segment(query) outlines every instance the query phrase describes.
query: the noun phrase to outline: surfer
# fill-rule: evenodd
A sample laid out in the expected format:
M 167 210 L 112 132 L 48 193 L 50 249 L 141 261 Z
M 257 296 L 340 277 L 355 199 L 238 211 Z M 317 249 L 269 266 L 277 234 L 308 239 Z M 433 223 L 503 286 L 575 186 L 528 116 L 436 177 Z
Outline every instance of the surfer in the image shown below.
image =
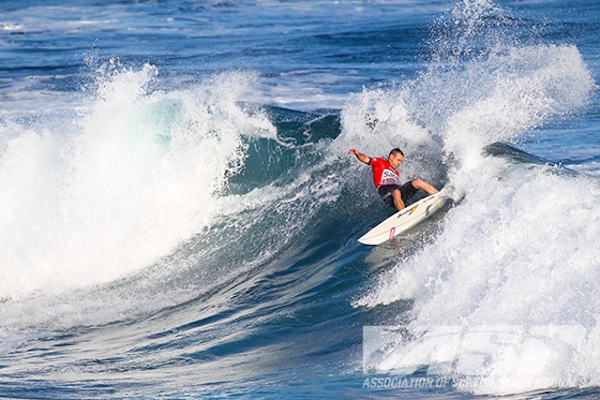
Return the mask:
M 419 178 L 411 180 L 401 185 L 399 179 L 399 174 L 397 169 L 404 160 L 404 153 L 398 148 L 394 148 L 390 152 L 387 160 L 380 158 L 372 158 L 353 148 L 349 150 L 349 154 L 353 154 L 362 162 L 371 166 L 373 174 L 373 181 L 378 192 L 383 201 L 391 207 L 401 210 L 405 208 L 405 202 L 410 198 L 416 194 L 419 189 L 423 190 L 430 195 L 439 192 L 436 188 L 429 183 Z

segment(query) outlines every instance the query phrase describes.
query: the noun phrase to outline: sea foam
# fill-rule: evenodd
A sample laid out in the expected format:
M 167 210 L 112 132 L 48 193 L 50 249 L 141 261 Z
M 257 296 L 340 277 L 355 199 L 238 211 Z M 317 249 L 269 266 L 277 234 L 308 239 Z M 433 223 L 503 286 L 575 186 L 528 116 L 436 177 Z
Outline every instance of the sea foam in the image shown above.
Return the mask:
M 413 301 L 408 329 L 416 339 L 446 328 L 456 332 L 436 340 L 400 340 L 371 367 L 384 371 L 399 370 L 410 373 L 427 364 L 434 374 L 444 362 L 456 368 L 447 370 L 458 388 L 481 394 L 507 394 L 553 387 L 595 385 L 599 353 L 594 348 L 598 329 L 600 291 L 597 286 L 600 254 L 596 241 L 600 230 L 600 182 L 594 178 L 571 173 L 551 165 L 524 164 L 507 157 L 491 156 L 483 150 L 494 142 L 515 140 L 552 118 L 564 117 L 586 105 L 597 86 L 576 47 L 541 43 L 523 45 L 495 35 L 496 40 L 477 39 L 489 47 L 467 57 L 460 43 L 473 43 L 474 30 L 486 30 L 485 21 L 498 20 L 485 14 L 500 12 L 490 2 L 465 1 L 453 11 L 460 27 L 464 17 L 482 19 L 460 34 L 469 34 L 469 41 L 453 37 L 454 52 L 444 51 L 418 79 L 383 93 L 367 91 L 344 110 L 355 121 L 363 121 L 361 132 L 353 125 L 344 125 L 343 143 L 363 139 L 373 130 L 367 122 L 382 109 L 402 108 L 402 112 L 386 118 L 395 125 L 377 132 L 394 140 L 379 142 L 388 146 L 397 143 L 433 154 L 443 154 L 436 163 L 447 168 L 447 184 L 460 201 L 444 218 L 434 239 L 417 253 L 380 275 L 369 290 L 353 302 L 355 306 L 369 308 L 405 300 Z M 567 335 L 573 333 L 577 340 L 540 340 L 540 330 L 553 338 L 553 329 Z M 474 345 L 479 331 L 491 332 L 487 351 Z M 516 339 L 501 346 L 494 346 L 508 329 Z M 435 167 L 423 166 L 409 169 L 430 176 Z M 468 375 L 455 367 L 472 362 Z M 356 107 L 371 98 L 369 107 Z M 473 363 L 473 354 L 484 358 Z M 467 384 L 472 377 L 477 384 Z M 457 345 L 456 337 L 464 339 Z
M 112 281 L 149 265 L 208 224 L 219 209 L 214 199 L 225 183 L 227 174 L 235 173 L 243 164 L 245 156 L 242 136 L 273 137 L 276 130 L 259 110 L 250 110 L 238 102 L 250 99 L 257 82 L 250 73 L 226 73 L 207 78 L 186 90 L 163 91 L 155 89 L 159 71 L 149 64 L 135 70 L 113 63 L 99 71 L 91 87 L 91 95 L 77 104 L 77 113 L 50 118 L 5 120 L 1 126 L 0 180 L 3 187 L 0 198 L 4 210 L 0 215 L 0 249 L 1 267 L 0 298 L 14 298 L 34 293 L 57 292 Z

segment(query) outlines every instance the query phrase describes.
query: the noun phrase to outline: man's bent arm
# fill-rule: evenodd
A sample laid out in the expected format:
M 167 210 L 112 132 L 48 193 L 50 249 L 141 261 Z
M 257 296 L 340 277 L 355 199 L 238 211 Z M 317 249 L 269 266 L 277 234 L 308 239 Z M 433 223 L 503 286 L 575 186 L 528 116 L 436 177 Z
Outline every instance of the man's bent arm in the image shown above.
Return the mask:
M 354 148 L 353 148 L 349 150 L 349 154 L 354 154 L 357 158 L 357 159 L 366 164 L 369 164 L 371 160 L 372 159 L 368 156 L 360 152 Z

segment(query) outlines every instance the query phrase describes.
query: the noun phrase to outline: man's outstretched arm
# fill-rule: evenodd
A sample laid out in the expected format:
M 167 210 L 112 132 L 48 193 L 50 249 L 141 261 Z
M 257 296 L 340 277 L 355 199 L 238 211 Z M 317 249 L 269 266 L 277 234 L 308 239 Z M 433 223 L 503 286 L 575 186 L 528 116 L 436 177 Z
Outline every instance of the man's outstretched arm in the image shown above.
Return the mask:
M 353 148 L 349 150 L 349 154 L 354 154 L 357 158 L 357 159 L 366 164 L 370 164 L 369 163 L 371 160 L 372 159 L 368 156 L 360 152 L 354 148 Z

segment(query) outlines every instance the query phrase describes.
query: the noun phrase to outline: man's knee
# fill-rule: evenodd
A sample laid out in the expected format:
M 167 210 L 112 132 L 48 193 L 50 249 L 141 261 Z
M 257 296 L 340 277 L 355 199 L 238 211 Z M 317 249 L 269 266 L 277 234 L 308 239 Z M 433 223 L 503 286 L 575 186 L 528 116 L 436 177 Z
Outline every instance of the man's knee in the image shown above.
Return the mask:
M 417 179 L 413 179 L 412 182 L 411 181 L 413 187 L 417 189 L 422 189 L 423 185 L 424 185 L 424 181 L 419 178 L 415 178 Z

